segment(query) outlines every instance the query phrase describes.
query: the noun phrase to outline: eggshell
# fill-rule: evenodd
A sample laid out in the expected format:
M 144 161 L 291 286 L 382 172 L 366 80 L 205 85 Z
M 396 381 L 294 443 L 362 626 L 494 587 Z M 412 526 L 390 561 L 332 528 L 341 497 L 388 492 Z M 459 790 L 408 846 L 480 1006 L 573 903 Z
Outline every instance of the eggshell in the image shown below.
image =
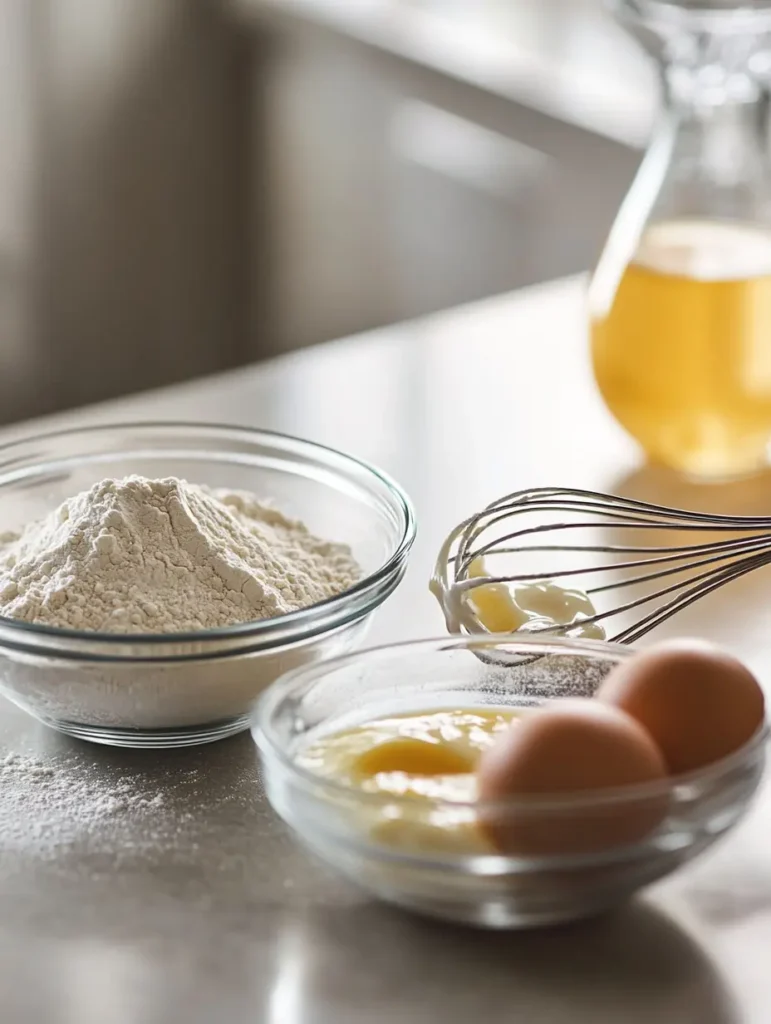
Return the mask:
M 681 640 L 669 642 L 653 647 L 618 665 L 610 674 L 596 694 L 600 701 L 624 710 L 643 726 L 661 749 L 670 773 L 676 775 L 701 769 L 737 751 L 756 733 L 764 719 L 764 695 L 756 679 L 740 661 L 724 651 L 700 641 Z
M 663 756 L 649 735 L 626 712 L 595 700 L 578 698 L 555 701 L 524 716 L 515 728 L 503 734 L 494 746 L 482 755 L 477 770 L 478 791 L 481 802 L 511 803 L 511 807 L 480 809 L 480 826 L 494 846 L 502 852 L 524 856 L 589 853 L 637 842 L 655 830 L 665 815 L 668 801 L 666 788 L 647 795 L 610 793 L 623 787 L 665 782 L 667 773 Z M 555 805 L 549 809 L 543 805 L 550 801 Z

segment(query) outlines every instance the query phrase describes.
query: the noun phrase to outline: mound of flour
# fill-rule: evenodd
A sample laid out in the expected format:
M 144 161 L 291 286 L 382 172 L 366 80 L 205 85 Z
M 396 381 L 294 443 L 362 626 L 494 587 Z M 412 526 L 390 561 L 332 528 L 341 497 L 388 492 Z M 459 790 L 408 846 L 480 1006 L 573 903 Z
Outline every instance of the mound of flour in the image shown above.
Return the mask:
M 317 538 L 303 525 L 243 492 L 212 491 L 175 478 L 153 479 L 133 476 L 122 479 L 106 479 L 66 501 L 42 520 L 31 523 L 20 533 L 0 535 L 0 615 L 51 626 L 116 633 L 165 633 L 199 631 L 278 616 L 304 608 L 341 592 L 355 583 L 361 572 L 348 547 Z

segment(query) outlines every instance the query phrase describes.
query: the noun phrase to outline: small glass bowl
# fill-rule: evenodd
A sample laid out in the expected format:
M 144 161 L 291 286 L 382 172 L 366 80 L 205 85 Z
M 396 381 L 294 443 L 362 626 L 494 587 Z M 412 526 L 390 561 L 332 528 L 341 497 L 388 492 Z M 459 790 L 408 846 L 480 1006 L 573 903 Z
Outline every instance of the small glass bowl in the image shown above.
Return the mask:
M 371 650 L 300 669 L 279 680 L 262 697 L 255 712 L 253 735 L 261 753 L 267 798 L 304 844 L 339 871 L 380 898 L 435 917 L 493 928 L 533 927 L 577 919 L 603 911 L 698 855 L 742 818 L 764 772 L 767 726 L 736 754 L 700 772 L 664 783 L 611 791 L 598 797 L 559 797 L 485 805 L 364 793 L 309 772 L 297 763 L 298 754 L 321 737 L 380 716 L 445 708 L 530 707 L 563 696 L 592 696 L 610 668 L 633 653 L 626 647 L 593 641 L 477 636 L 414 642 Z M 431 822 L 473 828 L 478 814 L 494 810 L 498 819 L 515 813 L 548 828 L 568 815 L 616 815 L 650 807 L 652 800 L 669 808 L 658 830 L 643 842 L 585 854 L 520 858 L 496 854 L 483 844 L 479 850 L 433 842 Z M 383 823 L 420 821 L 422 841 L 405 846 L 383 841 Z
M 17 530 L 103 478 L 138 474 L 153 478 L 174 476 L 211 487 L 248 491 L 275 502 L 284 513 L 304 521 L 315 534 L 349 544 L 363 572 L 362 580 L 346 592 L 300 611 L 276 618 L 192 634 L 109 634 L 51 628 L 0 616 L 0 693 L 51 727 L 82 739 L 128 747 L 186 746 L 216 740 L 247 728 L 252 702 L 264 688 L 289 669 L 350 650 L 361 638 L 374 610 L 392 593 L 404 575 L 416 528 L 410 500 L 392 480 L 367 464 L 323 446 L 269 432 L 209 425 L 170 423 L 137 423 L 93 427 L 28 438 L 0 448 L 0 531 Z

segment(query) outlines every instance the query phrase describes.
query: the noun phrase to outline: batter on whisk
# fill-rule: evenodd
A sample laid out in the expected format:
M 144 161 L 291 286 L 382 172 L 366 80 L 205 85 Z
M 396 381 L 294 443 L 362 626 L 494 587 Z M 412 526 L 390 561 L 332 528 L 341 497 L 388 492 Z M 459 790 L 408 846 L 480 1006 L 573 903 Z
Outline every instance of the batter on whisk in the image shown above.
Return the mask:
M 541 631 L 562 627 L 569 627 L 560 631 L 575 637 L 589 639 L 605 639 L 605 632 L 601 625 L 590 620 L 596 615 L 596 610 L 586 593 L 577 589 L 566 589 L 549 580 L 515 586 L 507 583 L 493 583 L 478 586 L 468 591 L 467 600 L 478 621 L 490 632 Z M 483 558 L 475 558 L 468 568 L 468 578 L 484 578 L 488 576 Z
M 608 638 L 614 643 L 632 643 L 682 610 L 746 574 L 771 563 L 771 517 L 714 515 L 662 506 L 614 495 L 580 489 L 544 487 L 514 492 L 495 501 L 456 526 L 441 544 L 429 587 L 440 604 L 449 632 L 548 633 L 590 639 Z M 586 591 L 566 589 L 554 581 L 569 579 L 588 583 Z M 603 609 L 596 613 L 589 595 L 603 592 Z M 533 572 L 533 556 L 544 557 L 544 572 Z M 505 575 L 497 574 L 498 556 L 506 556 Z M 529 562 L 516 561 L 526 555 Z

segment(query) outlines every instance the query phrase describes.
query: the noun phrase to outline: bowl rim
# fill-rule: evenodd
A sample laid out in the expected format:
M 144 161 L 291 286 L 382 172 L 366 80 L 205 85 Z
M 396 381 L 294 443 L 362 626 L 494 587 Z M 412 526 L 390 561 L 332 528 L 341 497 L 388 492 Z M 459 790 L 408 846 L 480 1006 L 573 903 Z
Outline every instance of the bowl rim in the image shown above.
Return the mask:
M 112 420 L 76 427 L 20 435 L 0 445 L 0 490 L 6 481 L 6 458 L 24 447 L 70 437 L 97 435 L 101 432 L 126 431 L 150 433 L 156 431 L 194 431 L 215 437 L 240 436 L 243 441 L 262 442 L 275 446 L 279 457 L 294 448 L 309 456 L 341 462 L 382 484 L 400 518 L 401 537 L 394 551 L 380 567 L 340 593 L 309 606 L 280 616 L 194 632 L 156 633 L 112 633 L 71 629 L 35 623 L 0 615 L 0 647 L 14 647 L 13 637 L 44 640 L 126 648 L 167 647 L 179 645 L 265 637 L 269 641 L 272 635 L 296 628 L 296 633 L 281 638 L 275 646 L 292 643 L 342 626 L 365 615 L 381 602 L 375 599 L 351 617 L 350 601 L 368 597 L 379 598 L 378 586 L 399 579 L 416 536 L 417 526 L 414 506 L 406 491 L 386 472 L 368 461 L 325 444 L 278 431 L 218 422 L 154 419 L 150 420 Z M 325 622 L 320 629 L 307 629 L 321 616 Z M 340 470 L 327 466 L 330 472 L 344 479 Z M 62 455 L 52 459 L 54 463 L 67 457 Z M 10 643 L 3 636 L 7 632 Z
M 369 793 L 315 773 L 299 765 L 279 740 L 271 722 L 278 705 L 310 680 L 320 681 L 329 671 L 390 653 L 425 651 L 471 650 L 475 647 L 516 647 L 518 653 L 532 653 L 597 657 L 621 661 L 632 657 L 638 651 L 628 646 L 612 642 L 561 637 L 543 638 L 535 635 L 493 634 L 463 634 L 383 644 L 296 668 L 281 676 L 260 695 L 252 714 L 252 736 L 261 753 L 265 750 L 282 764 L 283 768 L 310 789 L 368 807 L 387 806 L 415 808 L 414 798 L 397 794 Z M 687 791 L 696 786 L 709 786 L 745 762 L 750 762 L 762 751 L 771 736 L 768 719 L 764 718 L 760 726 L 745 744 L 727 756 L 700 769 L 654 782 L 604 789 L 585 796 L 560 792 L 546 797 L 506 799 L 494 801 L 459 801 L 442 798 L 428 798 L 420 803 L 421 808 L 436 811 L 509 813 L 515 811 L 546 815 L 565 811 L 624 806 L 657 798 L 676 796 L 678 790 Z

